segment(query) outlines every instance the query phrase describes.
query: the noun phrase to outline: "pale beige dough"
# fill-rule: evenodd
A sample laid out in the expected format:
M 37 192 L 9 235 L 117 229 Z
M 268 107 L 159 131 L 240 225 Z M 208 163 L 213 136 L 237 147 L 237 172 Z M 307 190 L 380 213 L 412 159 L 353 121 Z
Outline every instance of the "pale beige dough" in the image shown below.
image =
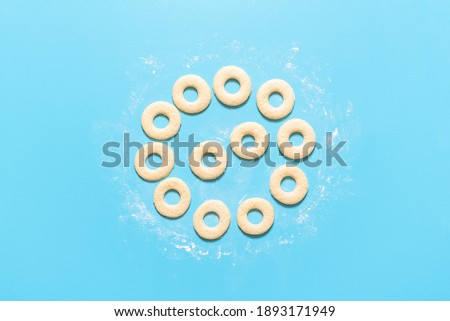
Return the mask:
M 222 201 L 216 200 L 209 200 L 201 204 L 198 208 L 194 214 L 193 219 L 193 225 L 195 230 L 199 236 L 205 239 L 210 240 L 214 240 L 220 238 L 227 230 L 229 228 L 231 216 L 229 211 L 226 205 Z M 219 222 L 217 226 L 211 227 L 207 226 L 204 221 L 204 217 L 209 213 L 215 213 L 219 218 Z
M 316 136 L 314 131 L 310 124 L 305 121 L 301 119 L 291 119 L 283 124 L 280 128 L 278 132 L 277 139 L 277 143 L 281 153 L 288 158 L 295 160 L 303 159 L 304 158 L 311 154 L 314 149 L 316 140 Z M 297 146 L 293 146 L 290 142 L 290 136 L 294 133 L 300 133 L 303 137 L 303 143 Z
M 298 167 L 294 166 L 282 165 L 275 170 L 272 174 L 270 181 L 270 191 L 273 197 L 280 202 L 287 205 L 293 205 L 298 203 L 306 196 L 308 189 L 308 183 L 307 179 L 305 175 Z M 292 191 L 288 192 L 284 191 L 281 185 L 282 180 L 287 177 L 290 177 L 295 180 L 295 187 Z
M 237 215 L 237 219 L 238 225 L 243 232 L 250 235 L 260 235 L 266 233 L 270 229 L 273 224 L 274 220 L 274 210 L 271 204 L 266 200 L 262 198 L 251 198 L 244 201 L 239 207 Z M 259 210 L 262 214 L 263 217 L 260 223 L 256 224 L 251 223 L 248 219 L 248 213 L 252 210 Z
M 234 153 L 241 158 L 250 160 L 259 158 L 263 155 L 266 150 L 268 146 L 269 140 L 268 134 L 264 127 L 258 123 L 254 122 L 246 122 L 241 124 L 234 128 L 231 134 L 230 139 L 230 144 Z M 245 135 L 249 135 L 253 137 L 255 141 L 255 146 L 249 147 L 247 148 L 243 147 L 242 140 Z
M 189 163 L 190 161 L 190 167 L 193 173 L 198 177 L 203 180 L 212 180 L 217 178 L 223 174 L 226 168 L 227 164 L 227 155 L 226 151 L 220 143 L 213 141 L 205 141 L 195 147 L 190 156 Z M 216 160 L 215 164 L 209 168 L 202 163 L 202 159 L 205 154 L 212 154 L 215 156 Z
M 175 83 L 173 87 L 172 94 L 172 98 L 176 106 L 182 111 L 189 114 L 194 114 L 199 113 L 206 109 L 209 105 L 211 101 L 212 95 L 210 87 L 204 79 L 196 75 L 190 74 L 180 77 Z M 184 96 L 184 91 L 188 88 L 194 88 L 197 92 L 198 96 L 196 100 L 191 102 L 187 101 Z
M 157 181 L 169 175 L 172 170 L 174 166 L 174 156 L 173 152 L 168 145 L 160 142 L 150 142 L 139 149 L 135 156 L 134 163 L 135 169 L 138 175 L 143 179 L 147 181 Z M 160 156 L 162 160 L 161 166 L 155 169 L 149 169 L 146 165 L 146 161 L 149 156 L 155 154 Z
M 264 83 L 259 89 L 256 96 L 257 106 L 262 115 L 269 119 L 275 120 L 283 118 L 290 114 L 292 112 L 295 100 L 295 96 L 294 92 L 292 88 L 286 81 L 279 79 L 273 79 Z M 274 93 L 279 93 L 283 98 L 283 103 L 279 107 L 275 107 L 270 104 L 269 99 L 270 95 Z
M 190 191 L 188 187 L 184 181 L 178 178 L 167 178 L 158 184 L 154 192 L 154 204 L 157 211 L 162 215 L 169 218 L 176 218 L 180 217 L 185 214 L 188 209 L 190 205 L 191 199 L 191 195 Z M 167 192 L 172 190 L 178 192 L 180 199 L 178 203 L 174 205 L 167 204 L 164 198 Z
M 251 93 L 252 87 L 251 80 L 247 73 L 243 69 L 236 66 L 227 66 L 220 69 L 216 74 L 213 81 L 213 86 L 214 92 L 218 100 L 222 103 L 228 106 L 235 107 L 242 105 L 249 97 Z M 227 81 L 232 79 L 236 80 L 240 86 L 239 90 L 235 93 L 230 93 L 226 91 L 225 86 Z
M 181 124 L 181 117 L 179 112 L 177 108 L 171 104 L 167 102 L 162 101 L 158 101 L 149 105 L 144 111 L 142 115 L 141 120 L 142 127 L 146 135 L 154 139 L 161 140 L 169 139 L 177 134 L 180 128 Z M 163 128 L 159 128 L 154 125 L 154 118 L 159 115 L 163 115 L 167 117 L 169 122 L 167 126 Z

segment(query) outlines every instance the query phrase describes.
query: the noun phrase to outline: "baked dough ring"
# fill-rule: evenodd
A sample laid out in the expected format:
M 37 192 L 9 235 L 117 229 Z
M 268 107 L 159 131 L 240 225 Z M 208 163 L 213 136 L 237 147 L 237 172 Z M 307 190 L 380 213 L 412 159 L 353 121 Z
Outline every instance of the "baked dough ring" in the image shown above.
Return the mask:
M 266 200 L 262 198 L 251 198 L 244 201 L 239 207 L 237 215 L 237 220 L 239 228 L 245 233 L 251 235 L 260 235 L 266 233 L 270 229 L 273 224 L 274 220 L 274 210 L 271 204 Z M 248 219 L 248 213 L 252 210 L 258 210 L 262 213 L 263 217 L 261 222 L 257 224 L 251 223 Z
M 210 240 L 214 240 L 220 238 L 227 230 L 229 228 L 231 215 L 226 205 L 222 201 L 216 200 L 208 200 L 199 206 L 199 207 L 194 214 L 193 219 L 193 225 L 196 232 L 199 236 L 205 239 Z M 219 222 L 216 226 L 212 227 L 207 226 L 204 221 L 205 215 L 212 212 L 216 213 L 219 218 Z
M 247 73 L 243 69 L 236 66 L 225 66 L 218 71 L 215 76 L 213 82 L 213 86 L 214 92 L 218 100 L 222 103 L 228 106 L 235 107 L 242 105 L 249 97 L 251 93 L 252 87 L 251 80 Z M 230 93 L 226 91 L 225 87 L 226 81 L 233 79 L 239 82 L 240 88 L 236 93 Z
M 226 151 L 220 143 L 213 141 L 205 141 L 196 146 L 192 152 L 190 156 L 190 167 L 193 173 L 198 177 L 203 180 L 212 180 L 217 178 L 223 174 L 226 168 L 227 164 L 227 155 Z M 205 154 L 213 154 L 216 159 L 215 165 L 208 167 L 202 164 L 202 159 Z
M 293 205 L 298 203 L 306 196 L 308 189 L 308 183 L 307 179 L 305 175 L 299 168 L 294 166 L 282 165 L 275 170 L 272 174 L 270 181 L 270 191 L 273 197 L 280 202 L 287 205 Z M 287 192 L 282 189 L 281 184 L 282 180 L 287 177 L 290 177 L 295 180 L 296 185 L 293 191 Z
M 177 134 L 180 128 L 181 124 L 181 117 L 179 112 L 176 107 L 171 104 L 167 102 L 162 101 L 158 101 L 151 104 L 145 109 L 142 115 L 141 120 L 142 127 L 146 135 L 154 139 L 161 140 L 169 139 Z M 154 118 L 159 115 L 163 115 L 167 117 L 169 121 L 167 126 L 163 128 L 159 128 L 154 125 Z
M 196 114 L 201 112 L 206 109 L 209 105 L 211 101 L 212 96 L 210 87 L 204 79 L 196 75 L 190 74 L 183 76 L 176 81 L 173 87 L 172 94 L 172 98 L 176 106 L 182 111 L 189 114 Z M 188 88 L 194 88 L 197 92 L 198 96 L 196 100 L 191 102 L 186 100 L 184 96 L 184 91 Z
M 134 164 L 136 172 L 141 178 L 147 181 L 156 181 L 161 179 L 169 175 L 172 170 L 174 166 L 174 155 L 172 151 L 167 144 L 159 142 L 150 142 L 139 149 L 135 157 Z M 150 170 L 145 164 L 148 157 L 153 154 L 156 154 L 160 156 L 162 160 L 161 166 L 156 169 Z
M 286 81 L 279 79 L 273 79 L 264 83 L 259 89 L 256 96 L 257 106 L 261 114 L 265 116 L 267 119 L 277 120 L 285 117 L 291 113 L 294 105 L 295 100 L 295 96 L 294 92 L 292 88 Z M 283 103 L 279 107 L 275 107 L 270 104 L 269 99 L 270 95 L 274 93 L 279 93 L 283 98 Z
M 162 215 L 169 218 L 176 218 L 180 217 L 185 214 L 188 209 L 190 205 L 191 199 L 191 195 L 190 191 L 188 187 L 184 181 L 178 178 L 167 178 L 158 184 L 154 192 L 154 204 L 157 211 Z M 176 191 L 179 194 L 180 198 L 179 202 L 174 205 L 167 204 L 164 198 L 167 192 L 172 190 Z
M 269 143 L 268 134 L 264 127 L 258 123 L 254 122 L 246 122 L 241 124 L 234 128 L 231 134 L 230 139 L 230 145 L 234 153 L 241 158 L 250 160 L 259 158 L 263 155 L 267 148 Z M 245 148 L 242 143 L 242 138 L 247 135 L 249 135 L 253 137 L 255 141 L 255 146 Z
M 314 131 L 310 124 L 305 121 L 301 119 L 291 119 L 283 124 L 280 128 L 278 132 L 277 138 L 277 142 L 279 149 L 282 154 L 288 158 L 295 160 L 303 159 L 304 158 L 311 154 L 315 146 L 316 136 Z M 294 133 L 300 133 L 303 137 L 303 143 L 297 146 L 293 146 L 289 141 L 290 137 Z

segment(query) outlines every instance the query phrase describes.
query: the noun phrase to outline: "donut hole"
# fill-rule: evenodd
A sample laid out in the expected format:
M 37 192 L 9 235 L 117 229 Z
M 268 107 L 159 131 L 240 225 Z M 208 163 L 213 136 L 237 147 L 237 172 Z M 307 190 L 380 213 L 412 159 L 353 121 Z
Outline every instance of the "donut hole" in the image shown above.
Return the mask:
M 291 177 L 285 177 L 281 182 L 281 188 L 286 192 L 292 192 L 295 188 L 296 184 L 295 180 Z
M 249 211 L 247 215 L 248 219 L 249 222 L 256 225 L 257 224 L 258 224 L 262 221 L 263 217 L 263 216 L 262 212 L 256 209 L 251 209 L 253 210 Z
M 300 133 L 294 132 L 296 133 L 292 133 L 289 138 L 289 142 L 294 146 L 298 146 L 302 144 L 303 142 L 303 137 Z
M 248 134 L 248 135 L 243 136 L 242 141 L 242 145 L 245 149 L 253 147 L 255 147 L 255 138 L 251 135 Z
M 186 101 L 191 102 L 193 102 L 197 100 L 198 98 L 198 94 L 197 90 L 193 87 L 187 87 L 184 91 L 183 95 Z
M 219 223 L 219 219 L 218 215 L 214 212 L 208 212 L 204 217 L 204 221 L 207 226 L 211 228 L 212 228 L 218 225 Z
M 240 89 L 240 83 L 235 79 L 230 79 L 226 81 L 225 86 L 224 86 L 226 91 L 231 94 L 233 94 L 237 93 Z
M 274 92 L 270 94 L 269 98 L 269 102 L 272 107 L 276 108 L 280 107 L 283 103 L 284 101 L 283 97 L 280 93 L 276 92 Z
M 179 203 L 181 198 L 179 193 L 175 190 L 169 190 L 164 196 L 164 201 L 169 205 L 175 205 Z
M 156 154 L 150 154 L 146 160 L 146 162 L 151 169 L 154 168 L 154 169 L 159 168 L 162 164 L 162 159 L 160 155 Z
M 207 153 L 203 155 L 202 160 L 202 164 L 205 166 L 209 167 L 213 167 L 216 163 L 217 160 L 214 154 L 210 153 Z
M 160 114 L 155 117 L 153 121 L 155 127 L 160 128 L 158 129 L 162 129 L 164 128 L 169 124 L 169 120 L 167 116 Z

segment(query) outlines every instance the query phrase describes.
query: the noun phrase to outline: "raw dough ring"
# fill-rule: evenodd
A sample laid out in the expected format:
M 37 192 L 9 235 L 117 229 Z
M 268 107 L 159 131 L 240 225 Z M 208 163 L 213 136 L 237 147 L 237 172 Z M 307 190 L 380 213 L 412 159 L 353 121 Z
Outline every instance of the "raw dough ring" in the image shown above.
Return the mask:
M 197 75 L 190 74 L 180 77 L 175 83 L 173 87 L 172 94 L 172 98 L 176 106 L 182 111 L 189 114 L 194 114 L 199 113 L 206 109 L 209 105 L 212 97 L 211 90 L 209 86 L 205 80 Z M 184 96 L 184 91 L 188 88 L 194 88 L 197 92 L 198 96 L 196 100 L 191 102 L 186 100 Z
M 192 152 L 190 156 L 190 167 L 193 173 L 198 177 L 203 180 L 212 180 L 217 178 L 223 174 L 226 168 L 227 164 L 227 155 L 226 151 L 220 143 L 213 141 L 205 141 L 196 146 Z M 216 159 L 214 166 L 208 167 L 202 164 L 202 159 L 205 154 L 213 154 Z
M 258 123 L 254 122 L 246 122 L 241 124 L 234 128 L 231 134 L 230 141 L 230 145 L 234 153 L 241 158 L 250 160 L 259 158 L 263 155 L 267 148 L 269 143 L 268 134 L 264 127 Z M 255 146 L 245 148 L 242 143 L 242 138 L 247 135 L 249 135 L 253 137 L 255 141 Z
M 292 88 L 286 81 L 279 79 L 273 79 L 264 83 L 259 89 L 256 96 L 257 106 L 261 114 L 265 116 L 266 118 L 274 120 L 280 119 L 285 117 L 291 113 L 294 105 L 295 100 L 295 96 L 294 92 Z M 274 93 L 279 93 L 283 98 L 283 103 L 279 107 L 275 107 L 270 104 L 269 99 L 270 95 Z
M 266 233 L 270 229 L 273 224 L 274 220 L 274 210 L 271 204 L 266 200 L 262 198 L 251 198 L 244 201 L 239 207 L 237 214 L 237 220 L 239 228 L 245 233 L 251 235 L 260 235 Z M 262 221 L 260 223 L 256 224 L 251 223 L 248 219 L 248 213 L 252 210 L 258 210 L 262 213 L 263 217 Z
M 157 211 L 162 215 L 169 218 L 176 218 L 180 217 L 185 214 L 188 209 L 190 205 L 191 199 L 191 194 L 189 189 L 185 182 L 178 178 L 168 178 L 159 183 L 154 192 L 154 204 Z M 178 192 L 180 199 L 178 203 L 174 205 L 167 204 L 164 198 L 167 192 L 172 190 Z
M 210 240 L 214 240 L 220 238 L 227 230 L 229 228 L 231 215 L 226 205 L 222 201 L 216 200 L 208 200 L 199 206 L 199 207 L 194 214 L 193 219 L 193 225 L 196 232 L 199 236 L 205 239 Z M 216 226 L 212 227 L 207 226 L 204 221 L 204 217 L 210 212 L 216 213 L 219 218 L 219 222 Z
M 172 170 L 174 166 L 174 156 L 173 152 L 168 145 L 160 142 L 150 142 L 139 149 L 135 157 L 134 163 L 135 169 L 138 175 L 143 179 L 147 181 L 156 181 L 161 179 L 169 175 Z M 162 160 L 161 166 L 156 169 L 150 170 L 145 164 L 148 157 L 153 154 L 156 154 L 160 156 Z
M 285 123 L 281 126 L 278 132 L 277 138 L 277 142 L 279 149 L 282 154 L 288 158 L 295 160 L 303 159 L 304 158 L 311 154 L 315 146 L 316 136 L 314 131 L 310 124 L 305 121 L 301 119 L 291 119 Z M 290 137 L 294 133 L 300 133 L 303 137 L 303 143 L 297 146 L 293 146 L 289 141 Z
M 308 183 L 307 179 L 305 175 L 299 168 L 294 166 L 282 165 L 275 170 L 272 174 L 270 181 L 270 191 L 273 197 L 280 202 L 287 205 L 293 205 L 298 203 L 306 196 L 308 189 Z M 295 180 L 296 185 L 293 191 L 287 192 L 282 189 L 281 184 L 282 180 L 287 177 L 290 177 Z
M 251 80 L 247 73 L 243 69 L 236 66 L 227 66 L 220 69 L 216 74 L 213 81 L 213 86 L 214 92 L 218 100 L 225 105 L 234 107 L 242 105 L 249 97 L 251 93 L 252 87 Z M 230 93 L 226 91 L 225 87 L 226 81 L 233 79 L 239 82 L 240 88 L 236 93 Z
M 169 139 L 177 134 L 180 128 L 181 124 L 181 117 L 179 112 L 176 107 L 171 104 L 167 102 L 162 101 L 158 101 L 151 104 L 145 109 L 142 115 L 141 120 L 142 127 L 146 135 L 154 139 L 161 140 Z M 167 126 L 163 128 L 159 128 L 154 125 L 154 118 L 159 115 L 163 115 L 167 117 L 169 122 Z

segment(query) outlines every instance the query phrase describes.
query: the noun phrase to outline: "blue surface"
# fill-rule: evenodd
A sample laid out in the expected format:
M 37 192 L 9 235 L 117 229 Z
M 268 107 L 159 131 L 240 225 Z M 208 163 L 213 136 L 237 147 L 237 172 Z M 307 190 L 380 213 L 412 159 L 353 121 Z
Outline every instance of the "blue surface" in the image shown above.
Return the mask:
M 178 1 L 177 5 L 144 1 L 80 2 L 75 3 L 12 1 L 3 3 L 0 11 L 1 69 L 0 75 L 2 147 L 0 174 L 0 299 L 75 300 L 105 299 L 124 300 L 151 299 L 307 299 L 450 300 L 450 140 L 448 132 L 450 117 L 449 77 L 450 65 L 450 3 L 446 1 L 345 1 L 251 2 L 232 1 L 206 5 L 198 1 Z M 141 182 L 131 170 L 101 168 L 103 142 L 119 139 L 126 130 L 134 140 L 147 141 L 139 126 L 139 116 L 146 104 L 159 99 L 169 100 L 173 82 L 188 71 L 200 74 L 210 83 L 216 70 L 226 64 L 242 65 L 253 76 L 254 88 L 250 103 L 241 110 L 231 111 L 215 102 L 200 116 L 183 116 L 182 134 L 188 134 L 200 124 L 199 138 L 210 138 L 215 123 L 223 122 L 227 129 L 247 118 L 262 122 L 273 134 L 279 125 L 263 120 L 254 107 L 255 88 L 268 79 L 279 76 L 295 84 L 297 98 L 295 115 L 309 120 L 320 134 L 337 129 L 349 142 L 344 155 L 350 167 L 324 169 L 327 176 L 317 175 L 318 169 L 305 168 L 312 187 L 306 201 L 293 210 L 274 204 L 279 215 L 273 229 L 262 239 L 249 239 L 233 224 L 223 240 L 209 244 L 196 238 L 189 221 L 205 190 L 211 195 L 223 197 L 234 213 L 242 191 L 232 184 L 240 168 L 234 166 L 216 185 L 201 185 L 187 168 L 175 168 L 174 175 L 185 179 L 197 195 L 187 215 L 173 223 L 158 217 L 153 225 L 133 215 L 132 191 L 138 193 L 152 213 L 151 194 L 155 185 Z M 211 250 L 201 258 L 175 246 L 175 237 L 163 233 L 173 228 L 186 229 L 187 241 L 195 240 L 196 248 Z M 264 168 L 257 167 L 244 174 L 258 179 L 248 187 L 249 195 L 270 198 L 266 187 L 268 175 L 259 175 Z M 329 192 L 318 206 L 305 213 L 307 205 L 314 202 L 322 183 Z M 293 216 L 308 213 L 305 224 L 292 224 Z M 342 180 L 327 186 L 323 180 L 332 176 Z M 290 60 L 299 67 L 291 73 L 285 66 Z M 333 111 L 338 117 L 325 116 L 324 111 Z M 314 106 L 303 111 L 309 100 Z

